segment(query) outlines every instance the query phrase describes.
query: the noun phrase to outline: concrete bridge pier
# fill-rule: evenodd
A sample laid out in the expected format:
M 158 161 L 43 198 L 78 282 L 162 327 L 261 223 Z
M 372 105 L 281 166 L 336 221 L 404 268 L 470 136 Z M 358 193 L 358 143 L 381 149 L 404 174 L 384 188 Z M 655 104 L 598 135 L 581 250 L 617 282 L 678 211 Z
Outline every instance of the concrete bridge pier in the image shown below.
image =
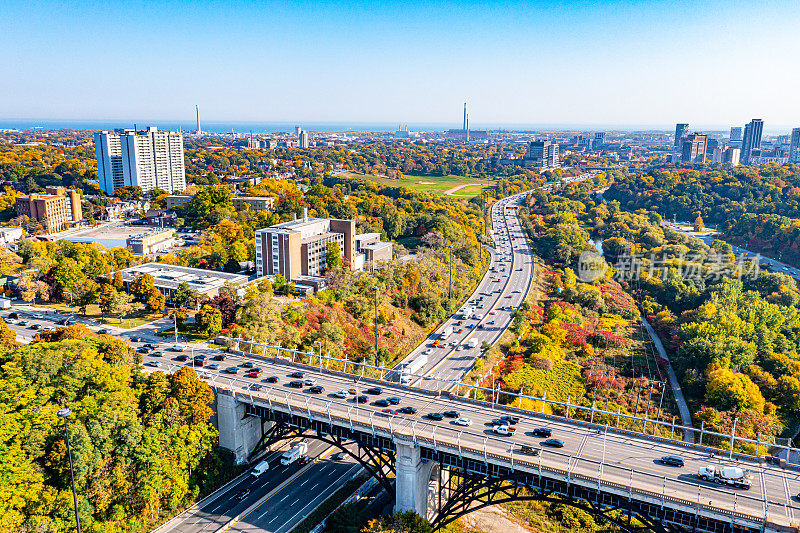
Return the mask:
M 396 472 L 396 494 L 395 511 L 414 511 L 422 517 L 428 517 L 429 484 L 434 463 L 423 461 L 421 457 L 420 448 L 411 443 L 395 440 L 396 450 L 395 462 Z
M 253 416 L 245 416 L 245 405 L 224 391 L 220 391 L 216 394 L 217 420 L 217 428 L 219 432 L 219 445 L 233 452 L 237 464 L 241 464 L 247 461 L 248 454 L 252 451 L 263 435 L 263 428 L 261 418 Z

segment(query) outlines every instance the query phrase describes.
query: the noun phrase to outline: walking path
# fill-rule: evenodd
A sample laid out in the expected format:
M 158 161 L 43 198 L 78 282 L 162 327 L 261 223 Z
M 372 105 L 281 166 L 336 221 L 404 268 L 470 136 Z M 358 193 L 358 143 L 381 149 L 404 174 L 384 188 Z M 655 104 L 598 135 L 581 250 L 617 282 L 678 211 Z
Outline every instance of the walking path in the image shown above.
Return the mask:
M 477 182 L 475 183 L 469 183 L 460 185 L 447 190 L 444 194 L 447 195 L 455 195 L 455 193 L 463 188 L 470 186 L 477 185 L 484 185 L 484 184 Z
M 648 321 L 642 315 L 641 319 L 647 330 L 657 350 L 662 358 L 668 362 L 668 377 L 679 411 L 683 426 L 692 427 L 692 423 L 690 413 L 681 389 L 679 382 L 660 339 Z M 688 431 L 684 437 L 686 442 L 694 443 L 695 439 L 694 431 Z

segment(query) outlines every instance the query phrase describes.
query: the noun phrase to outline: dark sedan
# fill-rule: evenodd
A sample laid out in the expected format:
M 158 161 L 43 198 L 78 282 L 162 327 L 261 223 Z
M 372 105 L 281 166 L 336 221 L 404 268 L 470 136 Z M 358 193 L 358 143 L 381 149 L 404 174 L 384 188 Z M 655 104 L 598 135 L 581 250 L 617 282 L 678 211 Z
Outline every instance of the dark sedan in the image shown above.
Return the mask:
M 413 407 L 409 406 L 405 406 L 398 409 L 399 414 L 400 413 L 407 414 L 415 414 L 417 411 L 417 409 Z
M 431 420 L 440 421 L 443 419 L 443 415 L 440 413 L 432 412 L 434 413 L 430 413 L 426 416 Z
M 660 461 L 663 464 L 671 466 L 680 467 L 684 467 L 684 461 L 682 457 L 669 455 L 661 458 Z
M 543 440 L 543 444 L 552 447 L 559 448 L 563 448 L 565 444 L 563 440 L 552 438 L 544 441 Z
M 297 388 L 301 388 L 305 385 L 303 381 L 299 380 L 293 380 L 288 383 L 289 388 L 290 387 Z
M 533 435 L 537 437 L 542 437 L 547 438 L 551 437 L 552 433 L 552 430 L 548 428 L 537 428 L 532 431 Z

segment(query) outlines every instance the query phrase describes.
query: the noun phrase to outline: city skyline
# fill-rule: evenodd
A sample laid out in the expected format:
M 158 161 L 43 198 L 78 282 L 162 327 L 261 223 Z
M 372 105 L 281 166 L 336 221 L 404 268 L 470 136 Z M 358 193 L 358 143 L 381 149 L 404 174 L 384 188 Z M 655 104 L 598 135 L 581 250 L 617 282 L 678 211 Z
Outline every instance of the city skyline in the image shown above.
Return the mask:
M 791 23 L 800 13 L 799 5 L 785 1 L 733 6 L 711 1 L 699 6 L 687 1 L 653 2 L 645 6 L 624 0 L 581 5 L 577 2 L 512 4 L 444 3 L 438 5 L 342 3 L 300 7 L 264 3 L 242 6 L 199 1 L 190 6 L 126 6 L 124 13 L 99 3 L 7 3 L 5 20 L 13 22 L 0 33 L 1 48 L 15 52 L 0 68 L 8 82 L 0 90 L 0 117 L 8 119 L 46 119 L 149 120 L 194 122 L 194 105 L 200 105 L 201 121 L 336 122 L 461 124 L 461 102 L 469 101 L 471 125 L 477 128 L 493 124 L 589 127 L 666 127 L 682 119 L 702 129 L 725 128 L 761 116 L 769 129 L 788 129 L 800 122 L 800 105 L 792 95 L 791 61 L 800 46 L 791 37 Z M 686 99 L 686 87 L 700 88 Z M 695 54 L 699 42 L 705 53 Z

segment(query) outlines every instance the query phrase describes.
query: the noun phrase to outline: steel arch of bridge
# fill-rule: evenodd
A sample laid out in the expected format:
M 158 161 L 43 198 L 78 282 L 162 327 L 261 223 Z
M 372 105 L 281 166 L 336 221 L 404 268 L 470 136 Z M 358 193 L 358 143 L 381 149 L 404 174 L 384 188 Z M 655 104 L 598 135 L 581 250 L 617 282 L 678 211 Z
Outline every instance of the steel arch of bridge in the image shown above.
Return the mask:
M 393 493 L 393 485 L 389 473 L 395 474 L 395 448 L 391 439 L 350 430 L 336 425 L 310 420 L 303 416 L 297 416 L 252 405 L 245 403 L 245 416 L 258 416 L 263 421 L 273 421 L 272 427 L 266 431 L 257 445 L 254 452 L 262 445 L 268 446 L 281 441 L 302 438 L 314 438 L 337 448 L 357 461 L 369 474 L 376 479 L 389 494 Z M 357 454 L 346 446 L 351 443 L 355 443 Z

